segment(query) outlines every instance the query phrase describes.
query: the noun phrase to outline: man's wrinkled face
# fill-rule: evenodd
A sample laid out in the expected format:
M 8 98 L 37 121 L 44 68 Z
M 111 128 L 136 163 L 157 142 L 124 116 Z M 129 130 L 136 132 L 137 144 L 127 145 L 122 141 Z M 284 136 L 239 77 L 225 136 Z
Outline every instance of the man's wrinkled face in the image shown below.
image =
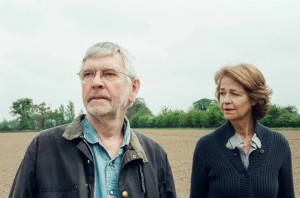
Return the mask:
M 101 116 L 110 114 L 113 115 L 119 115 L 127 110 L 129 102 L 133 101 L 137 93 L 139 85 L 136 90 L 135 84 L 136 84 L 135 80 L 132 81 L 125 72 L 124 62 L 120 54 L 116 52 L 116 54 L 112 56 L 91 58 L 86 60 L 83 67 L 79 74 L 81 79 L 82 89 L 82 93 L 83 103 L 86 109 L 87 113 L 96 116 Z

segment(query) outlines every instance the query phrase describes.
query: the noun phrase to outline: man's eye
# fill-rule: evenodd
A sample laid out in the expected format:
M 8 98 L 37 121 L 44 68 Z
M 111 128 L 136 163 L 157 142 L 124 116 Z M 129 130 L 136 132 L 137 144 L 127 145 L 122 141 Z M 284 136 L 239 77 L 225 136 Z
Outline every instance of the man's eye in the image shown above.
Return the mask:
M 86 71 L 83 71 L 81 77 L 81 78 L 85 80 L 88 79 L 95 77 L 95 73 L 92 71 L 88 71 L 90 70 Z
M 89 71 L 83 73 L 83 77 L 88 77 L 93 76 L 93 72 Z
M 117 75 L 116 72 L 112 71 L 105 71 L 104 73 L 103 71 L 103 76 L 106 77 L 115 77 Z

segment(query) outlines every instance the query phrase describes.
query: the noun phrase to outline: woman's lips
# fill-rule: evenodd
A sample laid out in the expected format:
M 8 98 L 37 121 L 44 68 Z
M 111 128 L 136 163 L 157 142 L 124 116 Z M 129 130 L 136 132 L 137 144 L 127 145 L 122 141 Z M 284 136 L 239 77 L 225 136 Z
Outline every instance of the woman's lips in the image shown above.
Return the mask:
M 226 112 L 230 112 L 234 110 L 235 109 L 227 108 L 223 108 L 223 111 Z

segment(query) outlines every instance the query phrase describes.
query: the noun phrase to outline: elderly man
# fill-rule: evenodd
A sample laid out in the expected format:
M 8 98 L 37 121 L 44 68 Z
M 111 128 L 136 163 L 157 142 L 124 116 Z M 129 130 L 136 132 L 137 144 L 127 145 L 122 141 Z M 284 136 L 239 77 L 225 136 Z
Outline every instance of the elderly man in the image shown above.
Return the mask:
M 166 153 L 159 144 L 140 133 L 133 131 L 128 120 L 125 116 L 128 108 L 133 102 L 139 90 L 140 82 L 135 72 L 129 53 L 119 45 L 103 41 L 90 47 L 83 59 L 79 75 L 81 82 L 83 103 L 86 109 L 86 115 L 79 115 L 70 125 L 60 126 L 43 131 L 32 141 L 18 170 L 11 189 L 9 197 L 17 198 L 28 197 L 71 197 L 90 198 L 95 197 L 104 198 L 114 198 L 127 197 L 136 198 L 141 197 L 152 198 L 161 197 L 174 198 L 176 195 L 172 173 Z

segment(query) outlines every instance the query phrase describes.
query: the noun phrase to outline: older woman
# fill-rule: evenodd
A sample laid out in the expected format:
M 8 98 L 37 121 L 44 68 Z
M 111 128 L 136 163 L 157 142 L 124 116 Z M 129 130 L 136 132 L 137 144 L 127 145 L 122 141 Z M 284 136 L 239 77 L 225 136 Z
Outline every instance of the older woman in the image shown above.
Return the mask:
M 257 122 L 266 115 L 269 105 L 269 98 L 272 92 L 267 86 L 263 75 L 257 68 L 249 64 L 239 64 L 221 68 L 215 75 L 216 91 L 216 95 L 225 119 L 226 123 L 211 133 L 205 136 L 198 141 L 194 152 L 191 181 L 191 190 L 190 197 L 194 198 L 209 197 L 214 198 L 221 197 L 223 198 L 228 197 L 232 198 L 239 197 L 243 198 L 252 197 L 265 197 L 283 197 L 285 198 L 294 197 L 292 171 L 291 154 L 288 142 L 283 135 L 268 128 Z

